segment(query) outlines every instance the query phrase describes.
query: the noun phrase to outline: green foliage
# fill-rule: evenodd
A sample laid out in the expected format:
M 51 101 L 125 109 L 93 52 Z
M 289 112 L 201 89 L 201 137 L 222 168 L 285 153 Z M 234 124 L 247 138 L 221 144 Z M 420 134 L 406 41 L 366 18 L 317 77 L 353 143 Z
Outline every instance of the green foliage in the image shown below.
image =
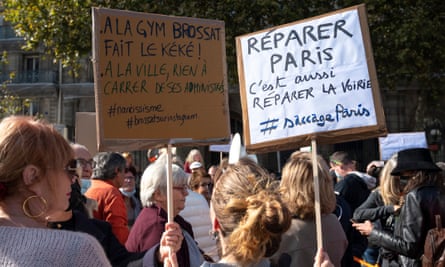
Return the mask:
M 7 84 L 15 77 L 15 73 L 9 73 L 9 79 L 1 83 L 0 92 L 0 119 L 8 116 L 17 114 L 21 113 L 24 107 L 29 107 L 30 103 L 30 99 L 22 99 L 16 95 L 11 93 L 7 89 Z M 0 64 L 8 64 L 7 53 L 6 51 L 3 51 L 1 58 Z M 2 74 L 0 71 L 0 75 Z
M 0 118 L 3 118 L 8 116 L 13 115 L 21 114 L 23 110 L 24 107 L 29 107 L 30 103 L 30 99 L 25 99 L 19 98 L 17 95 L 11 94 L 4 85 L 0 90 Z
M 381 86 L 391 89 L 401 85 L 416 85 L 421 88 L 422 97 L 426 104 L 427 113 L 433 113 L 437 106 L 431 104 L 438 103 L 437 99 L 445 93 L 445 48 L 443 44 L 445 40 L 445 2 L 440 0 L 399 0 L 395 1 L 377 0 L 366 0 L 368 15 L 368 20 L 379 82 Z M 358 4 L 358 1 L 345 1 L 347 5 Z
M 136 0 L 42 0 L 38 1 L 24 0 L 3 0 L 5 17 L 14 24 L 17 31 L 26 39 L 28 48 L 36 49 L 41 43 L 49 52 L 55 56 L 55 60 L 62 59 L 64 64 L 76 67 L 78 56 L 91 52 L 91 7 L 94 6 L 162 14 L 224 20 L 226 28 L 226 41 L 229 84 L 237 84 L 237 75 L 235 37 L 252 32 L 325 13 L 354 5 L 363 3 L 363 1 L 347 0 L 254 0 L 250 1 L 232 0 L 160 0 L 156 1 Z M 426 101 L 434 101 L 444 93 L 445 53 L 445 30 L 445 1 L 439 0 L 365 0 L 375 60 L 380 86 L 392 89 L 403 82 L 416 84 L 422 88 Z

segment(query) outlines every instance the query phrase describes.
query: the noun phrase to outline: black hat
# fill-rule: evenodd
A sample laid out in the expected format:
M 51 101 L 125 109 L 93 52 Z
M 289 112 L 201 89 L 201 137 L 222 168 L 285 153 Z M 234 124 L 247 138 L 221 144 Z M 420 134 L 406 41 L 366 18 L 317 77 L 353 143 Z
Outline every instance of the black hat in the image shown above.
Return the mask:
M 441 170 L 433 161 L 430 153 L 428 149 L 424 148 L 415 148 L 411 149 L 408 149 L 397 152 L 397 160 L 396 167 L 392 170 L 391 175 L 400 175 L 401 172 L 408 171 L 422 171 L 437 172 Z

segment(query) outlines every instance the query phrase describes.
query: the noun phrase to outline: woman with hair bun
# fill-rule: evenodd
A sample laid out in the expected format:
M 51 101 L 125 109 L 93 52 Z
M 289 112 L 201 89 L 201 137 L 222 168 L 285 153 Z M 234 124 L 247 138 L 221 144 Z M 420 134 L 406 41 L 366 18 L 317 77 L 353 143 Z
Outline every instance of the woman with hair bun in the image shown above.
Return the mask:
M 249 158 L 240 158 L 236 164 L 230 164 L 223 169 L 219 169 L 215 175 L 215 185 L 210 204 L 210 212 L 213 228 L 213 236 L 219 241 L 220 259 L 216 264 L 204 260 L 200 267 L 268 267 L 272 266 L 269 259 L 279 248 L 283 234 L 290 228 L 292 217 L 290 211 L 280 197 L 278 189 L 278 182 L 272 179 L 266 170 L 262 168 Z M 309 266 L 320 267 L 334 267 L 327 253 L 320 249 L 314 256 Z M 297 266 L 291 265 L 288 256 L 278 260 L 279 267 Z M 176 266 L 176 262 L 169 262 Z M 172 240 L 171 246 L 175 245 Z
M 202 267 L 233 266 L 245 267 L 250 266 L 271 266 L 267 258 L 274 254 L 278 248 L 281 241 L 281 235 L 289 228 L 291 220 L 291 214 L 279 196 L 277 189 L 277 183 L 270 178 L 266 171 L 251 160 L 246 158 L 241 158 L 237 164 L 232 164 L 222 171 L 215 175 L 216 182 L 211 200 L 211 213 L 214 235 L 219 241 L 221 250 L 220 261 L 216 263 L 203 262 Z

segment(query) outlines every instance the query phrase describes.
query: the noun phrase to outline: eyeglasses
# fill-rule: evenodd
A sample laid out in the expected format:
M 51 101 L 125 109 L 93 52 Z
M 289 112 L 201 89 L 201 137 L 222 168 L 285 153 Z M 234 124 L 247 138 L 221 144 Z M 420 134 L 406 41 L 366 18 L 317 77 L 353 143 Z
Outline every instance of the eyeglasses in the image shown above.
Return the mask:
M 79 158 L 75 160 L 84 168 L 87 167 L 88 164 L 90 167 L 93 167 L 94 162 L 93 159 L 87 160 L 82 158 Z
M 180 190 L 186 193 L 186 191 L 187 193 L 189 188 L 188 185 L 185 185 L 185 184 L 181 186 L 173 186 L 173 189 Z

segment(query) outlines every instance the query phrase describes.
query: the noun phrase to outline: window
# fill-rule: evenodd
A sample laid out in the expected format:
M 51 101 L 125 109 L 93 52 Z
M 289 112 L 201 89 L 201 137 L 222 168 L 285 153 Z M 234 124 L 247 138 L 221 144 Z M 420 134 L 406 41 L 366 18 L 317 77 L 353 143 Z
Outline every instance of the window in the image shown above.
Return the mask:
M 28 56 L 26 57 L 25 58 L 25 72 L 26 82 L 32 83 L 40 81 L 39 80 L 39 57 L 37 56 Z

